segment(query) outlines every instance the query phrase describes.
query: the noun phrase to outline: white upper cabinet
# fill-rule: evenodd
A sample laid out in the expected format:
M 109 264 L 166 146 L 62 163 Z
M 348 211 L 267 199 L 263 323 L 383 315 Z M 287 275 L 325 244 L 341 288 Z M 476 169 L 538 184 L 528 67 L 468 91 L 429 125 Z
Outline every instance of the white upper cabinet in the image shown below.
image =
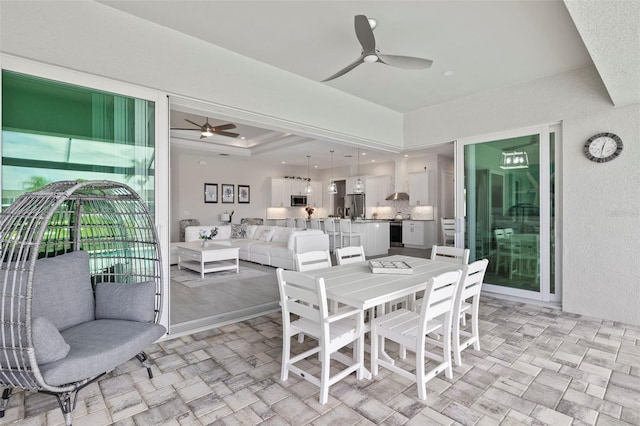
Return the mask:
M 322 207 L 323 203 L 323 196 L 324 190 L 323 186 L 322 181 L 315 181 L 311 180 L 311 186 L 313 190 L 313 194 L 310 196 L 308 196 L 308 204 L 313 207 Z
M 423 172 L 411 173 L 409 175 L 409 204 L 412 206 L 428 206 L 433 205 L 433 194 L 434 192 L 431 187 L 432 181 L 431 176 L 431 172 L 427 170 Z
M 387 206 L 391 203 L 385 199 L 391 192 L 391 177 L 386 175 L 382 176 L 376 176 L 368 177 L 364 180 L 366 188 L 366 207 L 372 207 Z
M 270 206 L 275 207 L 290 207 L 290 184 L 288 179 L 280 178 L 270 178 L 270 193 L 271 195 Z

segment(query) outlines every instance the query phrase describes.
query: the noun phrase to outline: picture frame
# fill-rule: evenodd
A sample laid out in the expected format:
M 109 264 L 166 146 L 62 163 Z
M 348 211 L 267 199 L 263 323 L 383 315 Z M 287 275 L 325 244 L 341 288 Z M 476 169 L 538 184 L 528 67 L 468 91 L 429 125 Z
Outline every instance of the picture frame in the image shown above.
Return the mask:
M 234 203 L 234 186 L 236 185 L 230 184 L 222 184 L 221 189 L 221 193 L 222 203 L 230 203 L 230 204 Z
M 218 185 L 213 183 L 204 183 L 204 203 L 218 203 Z
M 238 203 L 250 203 L 250 186 L 248 185 L 238 185 L 238 191 L 237 195 Z

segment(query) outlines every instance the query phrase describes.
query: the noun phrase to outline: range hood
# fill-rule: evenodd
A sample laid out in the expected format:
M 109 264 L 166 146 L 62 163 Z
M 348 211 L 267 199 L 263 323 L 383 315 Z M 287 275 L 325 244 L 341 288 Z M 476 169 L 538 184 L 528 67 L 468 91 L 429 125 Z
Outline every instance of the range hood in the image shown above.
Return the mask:
M 386 200 L 399 201 L 405 201 L 409 200 L 409 195 L 406 191 L 406 183 L 408 179 L 408 175 L 406 171 L 407 167 L 407 159 L 403 158 L 395 161 L 395 175 L 394 179 L 395 192 L 386 197 Z

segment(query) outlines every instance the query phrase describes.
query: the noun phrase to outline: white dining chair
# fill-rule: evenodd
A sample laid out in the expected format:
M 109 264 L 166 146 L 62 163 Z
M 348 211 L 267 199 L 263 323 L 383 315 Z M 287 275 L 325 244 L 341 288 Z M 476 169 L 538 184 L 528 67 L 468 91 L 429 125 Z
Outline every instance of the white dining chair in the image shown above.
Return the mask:
M 456 231 L 455 219 L 451 219 L 441 218 L 441 227 L 443 238 L 443 245 L 447 246 L 449 242 L 453 245 L 455 244 L 455 229 Z
M 334 251 L 334 256 L 335 254 L 337 264 L 339 265 L 351 263 L 361 262 L 366 260 L 364 249 L 362 246 L 346 246 L 348 247 L 339 248 Z
M 446 246 L 442 246 L 434 245 L 432 247 L 430 260 L 436 260 L 445 261 L 453 263 L 458 263 L 462 265 L 468 264 L 470 250 L 461 248 Z
M 330 267 L 332 266 L 331 256 L 329 250 L 317 250 L 303 253 L 299 253 L 295 254 L 296 270 L 301 272 Z
M 478 318 L 481 289 L 486 271 L 489 263 L 487 259 L 482 259 L 465 266 L 460 284 L 457 291 L 454 307 L 452 326 L 453 353 L 456 365 L 462 365 L 461 352 L 468 347 L 473 344 L 476 351 L 480 351 L 480 342 Z M 462 330 L 461 325 L 467 324 L 466 315 L 470 315 L 471 331 Z
M 306 219 L 300 218 L 296 218 L 295 221 L 295 227 L 298 228 L 303 229 L 307 229 L 307 223 Z
M 359 380 L 364 377 L 364 346 L 362 341 L 363 331 L 363 312 L 359 309 L 347 308 L 331 315 L 328 311 L 324 279 L 312 277 L 303 273 L 277 268 L 277 275 L 281 303 L 283 330 L 283 340 L 281 374 L 281 380 L 286 382 L 290 371 L 320 388 L 319 402 L 324 405 L 327 401 L 329 387 L 354 372 Z M 291 352 L 291 337 L 303 333 L 316 339 L 319 344 L 295 356 Z M 331 376 L 331 359 L 344 364 L 345 368 Z M 352 358 L 337 351 L 353 343 Z M 319 353 L 320 367 L 319 378 L 317 375 L 317 365 L 312 362 L 311 356 Z
M 351 219 L 340 219 L 339 224 L 341 236 L 341 246 L 345 245 L 346 246 L 351 246 L 353 237 L 358 239 L 358 244 L 362 245 L 362 233 L 352 230 L 352 224 Z M 345 243 L 345 239 L 349 241 Z
M 335 219 L 330 218 L 324 221 L 324 232 L 329 236 L 330 244 L 330 249 L 334 250 L 337 248 L 342 247 L 341 241 L 342 241 L 340 230 Z
M 454 271 L 441 274 L 428 280 L 424 294 L 424 302 L 419 313 L 403 308 L 373 319 L 371 327 L 371 342 L 372 372 L 374 376 L 378 375 L 379 367 L 383 367 L 408 379 L 414 381 L 417 385 L 418 393 L 420 400 L 426 400 L 426 383 L 445 370 L 445 376 L 449 379 L 453 378 L 451 356 L 451 325 L 454 302 L 462 271 Z M 381 358 L 380 353 L 381 339 L 389 339 L 403 347 L 415 352 L 415 372 L 413 373 L 398 366 L 394 361 Z M 436 331 L 442 331 L 442 341 L 430 338 L 428 334 Z M 441 353 L 436 353 L 432 346 L 440 349 Z M 425 365 L 426 358 L 430 360 L 429 365 Z M 429 343 L 428 351 L 425 343 Z

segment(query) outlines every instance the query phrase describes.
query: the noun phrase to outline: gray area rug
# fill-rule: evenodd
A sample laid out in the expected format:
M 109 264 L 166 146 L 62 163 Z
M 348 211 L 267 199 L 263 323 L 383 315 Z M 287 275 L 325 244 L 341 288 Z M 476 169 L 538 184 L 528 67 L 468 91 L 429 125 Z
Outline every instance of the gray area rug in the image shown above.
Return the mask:
M 188 269 L 180 269 L 175 265 L 171 265 L 171 280 L 175 281 L 180 284 L 190 288 L 195 288 L 205 286 L 213 285 L 252 278 L 256 278 L 269 275 L 270 273 L 244 266 L 241 263 L 239 273 L 233 270 L 205 273 L 202 280 L 199 273 Z

